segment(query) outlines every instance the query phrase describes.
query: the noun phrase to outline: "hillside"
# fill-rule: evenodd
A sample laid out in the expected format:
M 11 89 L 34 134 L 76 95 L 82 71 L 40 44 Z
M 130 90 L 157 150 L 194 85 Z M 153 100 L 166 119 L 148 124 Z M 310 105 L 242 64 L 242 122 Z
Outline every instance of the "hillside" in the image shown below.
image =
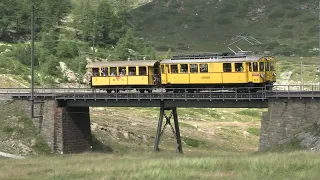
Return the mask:
M 197 51 L 195 52 L 229 51 L 228 44 L 232 42 L 237 35 L 252 36 L 261 42 L 261 45 L 247 46 L 250 44 L 244 40 L 236 44 L 243 49 L 259 50 L 260 52 L 271 51 L 272 54 L 308 56 L 317 54 L 318 40 L 314 37 L 318 37 L 317 22 L 317 11 L 312 11 L 294 10 L 298 7 L 317 7 L 318 1 L 312 0 L 307 3 L 299 0 L 257 0 L 253 1 L 249 0 L 240 0 L 236 1 L 224 0 L 154 0 L 154 1 L 138 8 L 132 11 L 133 21 L 137 35 L 155 45 L 156 50 L 161 51 L 167 51 L 169 47 L 176 51 Z M 237 50 L 235 44 L 230 46 L 232 49 Z

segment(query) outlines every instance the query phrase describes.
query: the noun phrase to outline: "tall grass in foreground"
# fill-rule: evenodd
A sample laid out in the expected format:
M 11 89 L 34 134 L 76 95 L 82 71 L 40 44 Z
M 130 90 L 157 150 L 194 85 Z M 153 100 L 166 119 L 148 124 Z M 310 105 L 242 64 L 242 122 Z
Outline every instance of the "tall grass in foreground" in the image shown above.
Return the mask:
M 65 155 L 61 156 L 46 157 L 28 158 L 24 160 L 16 160 L 0 159 L 0 179 L 126 179 L 153 179 L 193 179 L 265 179 L 320 179 L 320 153 L 304 152 L 294 152 L 283 154 L 266 154 L 244 155 L 234 155 L 222 154 L 205 156 L 201 155 L 181 155 L 164 153 L 143 155 L 133 154 L 128 155 L 100 154 Z

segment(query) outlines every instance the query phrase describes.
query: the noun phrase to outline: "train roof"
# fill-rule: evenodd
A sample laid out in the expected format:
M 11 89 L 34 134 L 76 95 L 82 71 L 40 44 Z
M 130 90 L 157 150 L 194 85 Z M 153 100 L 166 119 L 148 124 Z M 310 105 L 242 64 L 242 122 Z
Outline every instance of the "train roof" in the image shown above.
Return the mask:
M 100 62 L 96 62 L 88 63 L 86 67 L 86 68 L 90 68 L 107 67 L 111 67 L 128 66 L 154 66 L 155 63 L 159 62 L 159 60 L 133 60 L 131 61 L 116 61 Z
M 223 62 L 256 62 L 263 58 L 269 59 L 269 57 L 250 56 L 225 56 L 221 57 L 217 56 L 216 57 L 206 58 L 188 58 L 190 57 L 184 58 L 176 58 L 168 59 L 161 61 L 161 64 L 175 64 L 192 63 L 204 63 Z

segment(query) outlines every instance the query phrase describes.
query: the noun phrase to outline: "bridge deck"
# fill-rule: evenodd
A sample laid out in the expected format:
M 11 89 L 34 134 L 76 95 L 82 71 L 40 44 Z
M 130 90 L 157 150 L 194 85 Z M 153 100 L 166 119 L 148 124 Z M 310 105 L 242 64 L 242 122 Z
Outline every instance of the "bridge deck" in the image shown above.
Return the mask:
M 69 89 L 71 88 L 48 89 L 42 88 L 34 89 L 34 95 L 36 100 L 53 99 L 57 100 L 60 106 L 99 106 L 128 107 L 159 107 L 162 102 L 166 106 L 175 107 L 183 107 L 216 108 L 220 107 L 223 108 L 239 108 L 237 107 L 246 108 L 263 108 L 267 107 L 267 102 L 269 98 L 320 98 L 320 91 L 318 86 L 307 89 L 304 86 L 301 91 L 293 91 L 294 88 L 289 86 L 278 86 L 279 90 L 271 91 L 267 91 L 263 88 L 258 88 L 258 92 L 252 93 L 253 92 L 240 93 L 231 89 L 207 89 L 202 92 L 192 93 L 182 92 L 184 93 L 163 92 L 161 89 L 151 93 L 140 93 L 137 91 L 131 91 L 119 88 L 120 92 L 107 93 L 105 90 L 95 90 L 88 88 L 77 88 Z M 31 96 L 31 89 L 27 88 L 18 89 L 9 88 L 5 89 L 0 89 L 0 95 L 9 97 L 15 99 L 28 100 Z M 283 90 L 279 87 L 284 87 Z

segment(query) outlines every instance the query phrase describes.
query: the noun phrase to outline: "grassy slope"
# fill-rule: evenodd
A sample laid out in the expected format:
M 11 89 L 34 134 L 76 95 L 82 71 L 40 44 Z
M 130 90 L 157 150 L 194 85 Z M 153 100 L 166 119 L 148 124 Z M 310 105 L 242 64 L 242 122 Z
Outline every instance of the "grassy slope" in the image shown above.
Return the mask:
M 229 51 L 226 44 L 230 43 L 232 38 L 240 34 L 248 34 L 253 36 L 263 43 L 261 50 L 268 50 L 274 53 L 281 52 L 289 52 L 286 54 L 305 54 L 307 51 L 319 47 L 316 38 L 318 30 L 313 27 L 317 25 L 317 20 L 304 11 L 295 11 L 294 9 L 301 6 L 304 2 L 297 0 L 281 0 L 283 1 L 271 0 L 266 1 L 258 0 L 252 1 L 248 0 L 228 1 L 224 0 L 220 1 L 216 0 L 199 0 L 195 1 L 189 0 L 181 1 L 169 0 L 165 1 L 155 0 L 153 2 L 134 10 L 132 13 L 134 17 L 133 20 L 136 30 L 136 34 L 155 44 L 157 49 L 161 51 L 166 51 L 167 46 L 172 47 L 178 51 Z M 246 50 L 248 43 L 244 42 L 238 45 Z M 317 1 L 313 0 L 309 3 L 312 7 Z M 274 43 L 279 43 L 281 46 L 275 46 Z M 317 54 L 316 50 L 313 54 Z M 234 46 L 230 46 L 235 49 Z
M 37 131 L 32 122 L 28 117 L 25 111 L 22 110 L 22 104 L 15 102 L 8 101 L 2 100 L 1 96 L 0 111 L 1 116 L 0 121 L 0 151 L 8 153 L 18 154 L 23 155 L 31 155 L 48 152 L 48 147 L 42 137 L 38 135 Z M 0 88 L 22 88 L 27 86 L 26 82 L 24 82 L 20 76 L 6 75 L 0 75 Z
M 320 162 L 318 153 L 296 152 L 295 153 L 275 154 L 249 155 L 237 155 L 229 153 L 222 154 L 192 155 L 187 154 L 179 156 L 180 155 L 163 153 L 158 155 L 152 154 L 143 154 L 139 153 L 127 155 L 113 155 L 89 154 L 54 157 L 40 157 L 17 161 L 4 159 L 0 159 L 0 179 L 18 179 L 22 177 L 29 179 L 186 179 L 242 179 L 246 180 L 265 179 L 320 179 L 320 174 L 318 170 Z
M 260 122 L 261 114 L 261 110 L 233 109 L 189 109 L 179 108 L 178 113 L 184 149 L 188 151 L 202 152 L 211 151 L 253 152 L 257 150 L 258 143 Z M 90 111 L 93 124 L 92 129 L 97 138 L 106 144 L 110 146 L 113 152 L 152 151 L 157 124 L 159 109 L 155 108 L 94 108 Z M 169 127 L 167 127 L 160 145 L 165 151 L 174 151 L 175 147 L 175 139 Z

